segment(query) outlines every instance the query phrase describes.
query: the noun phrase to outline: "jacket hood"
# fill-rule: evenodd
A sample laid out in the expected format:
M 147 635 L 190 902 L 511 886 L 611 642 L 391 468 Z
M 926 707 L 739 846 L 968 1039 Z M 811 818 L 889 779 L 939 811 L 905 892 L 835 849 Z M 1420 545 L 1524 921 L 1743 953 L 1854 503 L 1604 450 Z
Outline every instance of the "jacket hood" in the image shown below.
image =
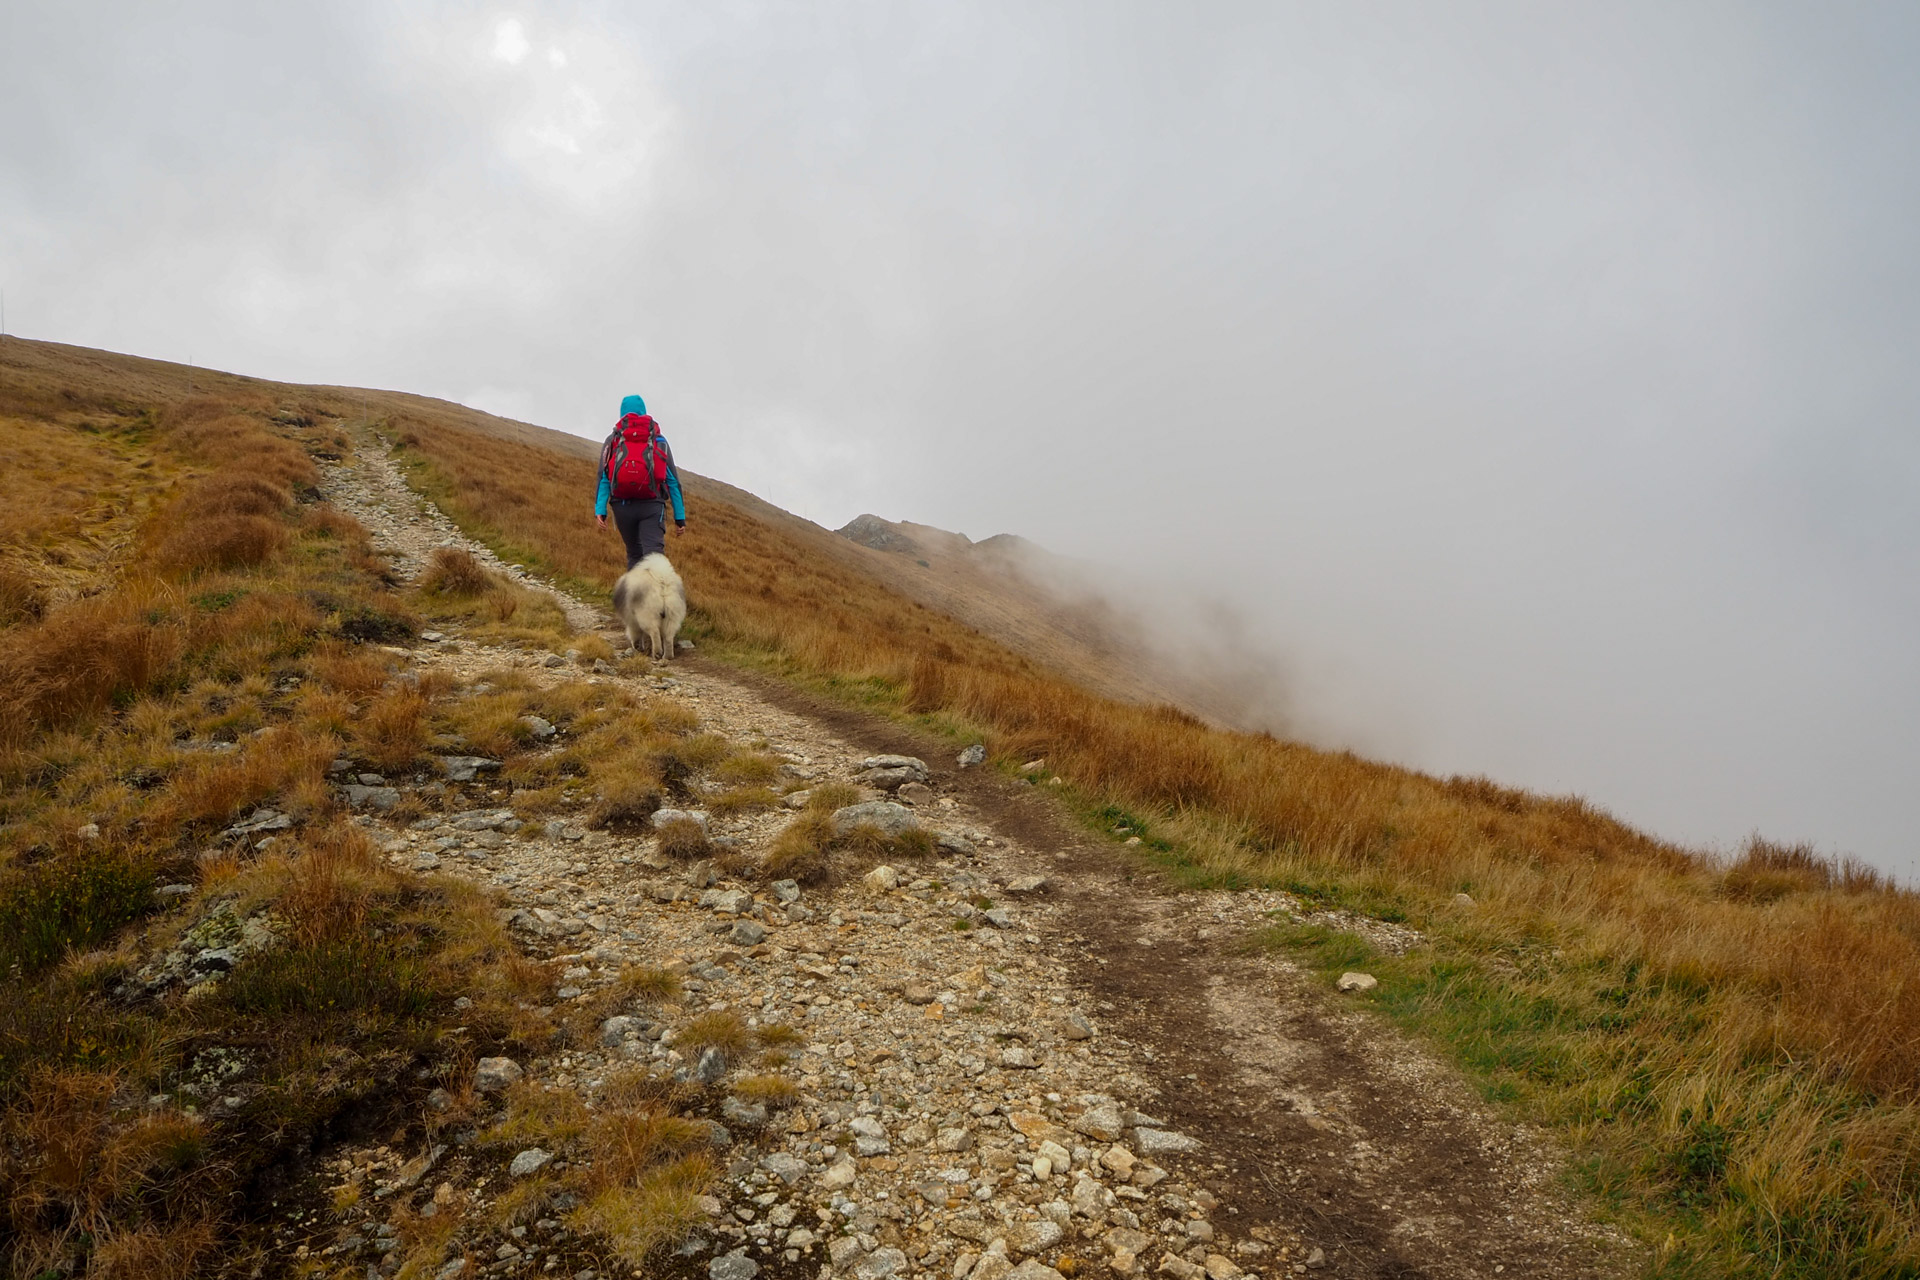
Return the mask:
M 648 411 L 644 400 L 639 394 L 630 394 L 622 398 L 620 416 L 624 417 L 629 414 L 646 415 Z

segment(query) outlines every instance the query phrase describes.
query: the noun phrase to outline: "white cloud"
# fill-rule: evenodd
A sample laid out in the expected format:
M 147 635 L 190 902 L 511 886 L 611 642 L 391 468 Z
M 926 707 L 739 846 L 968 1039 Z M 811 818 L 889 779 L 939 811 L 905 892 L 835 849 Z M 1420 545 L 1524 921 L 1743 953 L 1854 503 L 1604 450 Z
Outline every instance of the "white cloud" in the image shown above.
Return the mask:
M 547 49 L 547 59 L 550 66 L 556 69 L 564 68 L 568 61 L 566 53 L 561 48 L 554 46 Z
M 518 65 L 524 58 L 531 47 L 520 20 L 509 18 L 501 21 L 495 26 L 493 51 L 494 57 L 511 65 Z

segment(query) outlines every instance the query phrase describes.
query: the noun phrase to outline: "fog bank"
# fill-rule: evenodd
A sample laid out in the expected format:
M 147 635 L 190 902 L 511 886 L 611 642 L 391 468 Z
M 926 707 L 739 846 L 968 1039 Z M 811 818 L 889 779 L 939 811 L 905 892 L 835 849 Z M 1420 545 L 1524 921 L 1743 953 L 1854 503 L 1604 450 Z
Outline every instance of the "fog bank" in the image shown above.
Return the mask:
M 1170 624 L 1182 650 L 1239 654 L 1286 690 L 1276 712 L 1315 741 L 1589 799 L 1673 839 L 1728 846 L 1755 829 L 1912 873 L 1920 860 L 1903 801 L 1920 759 L 1920 237 L 1920 12 L 1903 5 L 1247 5 L 697 6 L 674 12 L 603 6 L 89 4 L 28 0 L 0 9 L 0 273 L 10 331 L 285 378 L 405 388 L 596 436 L 627 390 L 645 393 L 685 462 L 834 528 L 865 510 L 983 535 L 1002 531 L 1230 606 Z

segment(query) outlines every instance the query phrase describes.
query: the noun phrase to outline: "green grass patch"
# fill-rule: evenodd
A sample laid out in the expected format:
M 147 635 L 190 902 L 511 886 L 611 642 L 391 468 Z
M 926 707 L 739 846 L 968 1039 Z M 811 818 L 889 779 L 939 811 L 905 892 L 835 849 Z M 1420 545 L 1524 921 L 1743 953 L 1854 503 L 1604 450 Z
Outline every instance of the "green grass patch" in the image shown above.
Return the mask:
M 124 855 L 102 852 L 76 855 L 13 872 L 0 887 L 0 972 L 17 967 L 22 974 L 33 975 L 73 951 L 98 946 L 113 937 L 123 926 L 154 909 L 154 879 L 151 868 Z

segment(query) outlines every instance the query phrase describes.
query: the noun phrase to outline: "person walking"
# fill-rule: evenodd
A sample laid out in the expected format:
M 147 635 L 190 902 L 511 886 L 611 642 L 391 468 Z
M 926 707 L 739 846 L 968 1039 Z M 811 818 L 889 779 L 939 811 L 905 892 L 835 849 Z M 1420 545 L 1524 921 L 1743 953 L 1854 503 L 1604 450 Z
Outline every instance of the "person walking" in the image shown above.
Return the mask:
M 669 446 L 640 396 L 635 394 L 623 398 L 620 417 L 601 450 L 595 512 L 598 525 L 605 530 L 610 513 L 626 547 L 628 570 L 647 555 L 664 552 L 666 510 L 670 503 L 678 535 L 686 531 L 686 512 L 679 478 Z

